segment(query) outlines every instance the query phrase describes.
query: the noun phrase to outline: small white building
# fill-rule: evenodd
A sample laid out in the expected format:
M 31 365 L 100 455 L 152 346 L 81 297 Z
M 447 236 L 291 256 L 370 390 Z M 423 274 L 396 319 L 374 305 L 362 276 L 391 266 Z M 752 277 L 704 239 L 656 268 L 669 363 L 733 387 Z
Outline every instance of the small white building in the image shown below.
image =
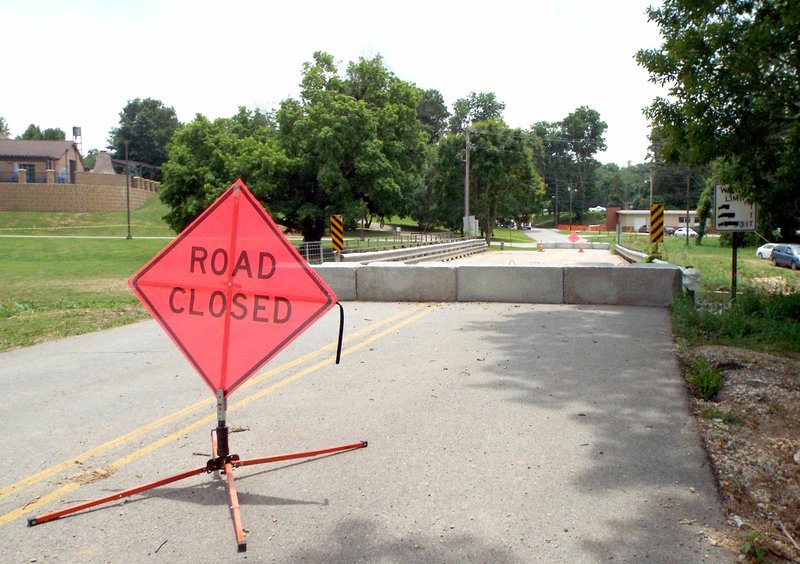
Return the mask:
M 636 232 L 641 228 L 649 225 L 650 214 L 649 210 L 623 210 L 619 209 L 615 210 L 618 218 L 616 223 L 620 225 L 623 232 Z M 687 214 L 686 210 L 665 210 L 664 217 L 664 223 L 665 227 L 679 228 L 687 225 Z M 688 226 L 696 230 L 699 226 L 696 210 L 690 210 L 688 217 Z

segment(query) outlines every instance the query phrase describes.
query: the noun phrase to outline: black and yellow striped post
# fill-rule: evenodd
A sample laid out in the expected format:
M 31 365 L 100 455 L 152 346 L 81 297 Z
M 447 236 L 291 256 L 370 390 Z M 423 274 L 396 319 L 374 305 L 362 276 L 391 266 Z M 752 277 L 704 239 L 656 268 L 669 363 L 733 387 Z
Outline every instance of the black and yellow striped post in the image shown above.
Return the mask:
M 335 252 L 340 252 L 344 249 L 343 234 L 343 220 L 342 215 L 332 215 L 330 218 L 330 230 L 332 242 L 332 247 Z
M 650 209 L 650 243 L 663 243 L 664 239 L 664 204 L 651 204 Z

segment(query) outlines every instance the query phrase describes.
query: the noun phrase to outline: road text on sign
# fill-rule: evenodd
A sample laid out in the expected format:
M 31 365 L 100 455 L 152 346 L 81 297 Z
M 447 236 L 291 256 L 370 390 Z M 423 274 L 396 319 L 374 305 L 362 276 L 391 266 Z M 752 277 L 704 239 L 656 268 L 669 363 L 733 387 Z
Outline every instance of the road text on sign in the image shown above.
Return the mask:
M 663 243 L 664 239 L 664 204 L 651 204 L 650 209 L 650 229 L 649 234 L 651 243 Z
M 715 189 L 715 198 L 714 202 L 715 218 L 715 223 L 714 227 L 716 231 L 754 231 L 756 224 L 756 211 L 755 206 L 731 190 L 730 185 L 717 185 Z
M 241 181 L 237 181 L 188 227 L 129 280 L 130 287 L 213 391 L 222 390 L 227 396 L 331 308 L 336 302 L 336 295 L 309 266 Z

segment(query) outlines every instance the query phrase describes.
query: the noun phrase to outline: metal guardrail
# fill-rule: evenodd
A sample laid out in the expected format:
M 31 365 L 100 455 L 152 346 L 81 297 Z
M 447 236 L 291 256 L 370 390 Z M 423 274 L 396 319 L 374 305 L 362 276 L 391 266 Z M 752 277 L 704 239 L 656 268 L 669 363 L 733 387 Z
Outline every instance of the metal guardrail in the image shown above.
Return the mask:
M 444 260 L 468 255 L 484 251 L 488 248 L 485 239 L 480 238 L 476 239 L 464 239 L 452 242 L 382 251 L 355 253 L 345 253 L 341 255 L 341 262 L 355 262 L 363 264 L 380 261 L 396 261 L 408 263 L 414 263 L 429 260 Z

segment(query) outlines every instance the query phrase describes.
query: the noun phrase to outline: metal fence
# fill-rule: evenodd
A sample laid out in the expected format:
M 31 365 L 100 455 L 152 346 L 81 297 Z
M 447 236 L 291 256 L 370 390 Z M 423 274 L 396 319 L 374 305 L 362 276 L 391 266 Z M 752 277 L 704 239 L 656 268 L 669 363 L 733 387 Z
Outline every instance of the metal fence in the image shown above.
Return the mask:
M 451 232 L 442 232 L 440 233 L 394 233 L 384 236 L 345 240 L 343 253 L 347 254 L 391 250 L 437 244 L 458 240 L 458 236 Z M 318 264 L 335 261 L 335 255 L 329 243 L 319 242 L 305 242 L 300 244 L 298 249 L 302 256 L 311 264 Z

